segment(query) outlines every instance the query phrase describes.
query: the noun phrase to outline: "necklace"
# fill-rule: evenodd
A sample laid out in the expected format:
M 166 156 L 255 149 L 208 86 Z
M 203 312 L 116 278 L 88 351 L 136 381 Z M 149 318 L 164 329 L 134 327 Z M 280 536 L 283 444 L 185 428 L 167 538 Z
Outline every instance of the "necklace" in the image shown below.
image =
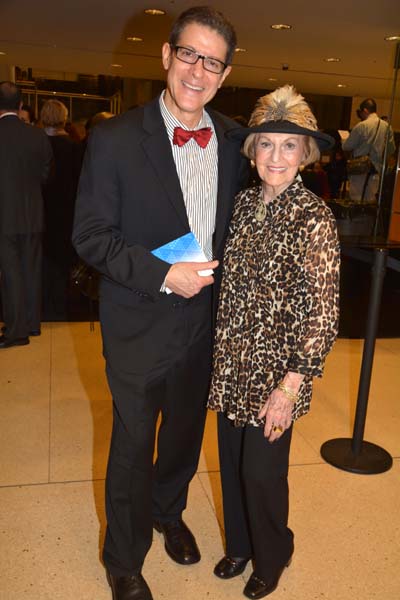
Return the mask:
M 255 219 L 259 222 L 261 222 L 265 220 L 267 213 L 267 209 L 266 204 L 263 198 L 261 197 L 256 208 L 254 213 Z

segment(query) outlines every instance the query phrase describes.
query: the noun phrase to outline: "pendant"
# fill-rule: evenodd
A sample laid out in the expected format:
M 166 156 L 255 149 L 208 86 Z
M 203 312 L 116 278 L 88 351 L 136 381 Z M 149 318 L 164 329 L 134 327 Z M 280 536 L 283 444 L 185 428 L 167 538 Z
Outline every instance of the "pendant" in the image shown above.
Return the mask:
M 265 203 L 262 199 L 257 206 L 254 214 L 255 218 L 258 222 L 261 222 L 265 220 L 267 213 L 267 208 Z

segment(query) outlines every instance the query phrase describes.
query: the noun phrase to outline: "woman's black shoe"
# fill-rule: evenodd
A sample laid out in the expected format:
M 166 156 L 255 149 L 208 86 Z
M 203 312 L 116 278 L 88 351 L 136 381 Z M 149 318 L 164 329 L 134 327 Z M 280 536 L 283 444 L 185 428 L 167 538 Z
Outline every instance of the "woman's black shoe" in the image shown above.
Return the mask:
M 247 564 L 250 559 L 248 558 L 224 556 L 217 564 L 214 569 L 214 574 L 218 577 L 222 579 L 229 579 L 239 575 L 244 571 Z
M 250 599 L 255 600 L 262 598 L 268 595 L 274 591 L 277 587 L 279 583 L 280 578 L 285 568 L 289 566 L 291 562 L 291 558 L 287 564 L 282 567 L 274 576 L 265 581 L 260 578 L 253 573 L 247 583 L 243 591 L 243 594 Z

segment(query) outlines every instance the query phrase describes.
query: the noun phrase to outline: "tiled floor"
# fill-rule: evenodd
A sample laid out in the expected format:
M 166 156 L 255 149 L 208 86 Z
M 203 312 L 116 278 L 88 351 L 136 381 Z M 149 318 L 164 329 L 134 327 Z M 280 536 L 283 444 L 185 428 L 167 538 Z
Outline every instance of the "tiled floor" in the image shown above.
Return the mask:
M 111 595 L 98 557 L 104 530 L 103 485 L 111 421 L 110 399 L 104 376 L 98 323 L 93 334 L 86 323 L 49 323 L 44 325 L 41 338 L 32 338 L 30 346 L 2 350 L 0 356 L 0 444 L 1 458 L 0 481 L 0 600 L 111 600 Z M 367 476 L 350 474 L 325 464 L 319 453 L 320 446 L 326 439 L 351 436 L 362 347 L 362 341 L 341 339 L 328 359 L 324 378 L 316 383 L 311 414 L 296 423 L 292 447 L 290 476 L 291 496 L 290 523 L 296 534 L 296 549 L 292 565 L 283 575 L 278 589 L 271 597 L 276 600 L 400 600 L 400 339 L 378 340 L 370 396 L 365 438 L 382 446 L 394 456 L 393 468 L 384 474 Z M 216 438 L 215 416 L 210 413 L 198 473 L 191 486 L 190 499 L 185 518 L 195 533 L 202 553 L 202 561 L 191 567 L 176 566 L 165 554 L 160 536 L 156 534 L 143 572 L 156 600 L 239 600 L 250 566 L 242 576 L 227 582 L 219 581 L 211 572 L 223 551 L 220 527 L 222 522 Z

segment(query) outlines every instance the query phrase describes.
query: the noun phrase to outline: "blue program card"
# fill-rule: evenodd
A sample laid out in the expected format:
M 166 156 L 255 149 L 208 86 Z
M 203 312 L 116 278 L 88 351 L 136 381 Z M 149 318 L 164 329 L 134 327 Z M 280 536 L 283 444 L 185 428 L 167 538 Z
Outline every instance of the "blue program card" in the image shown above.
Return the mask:
M 204 253 L 195 236 L 192 232 L 191 232 L 153 250 L 152 254 L 164 261 L 170 264 L 174 264 L 177 262 L 207 262 L 208 260 Z M 205 270 L 198 271 L 199 275 L 206 276 L 214 274 L 212 269 L 203 269 Z M 167 294 L 172 293 L 167 287 L 165 290 Z
M 206 262 L 208 261 L 194 234 L 190 232 L 152 251 L 152 254 L 164 261 L 170 264 L 174 264 L 177 262 Z M 201 274 L 207 275 L 212 273 L 211 269 L 198 272 Z

